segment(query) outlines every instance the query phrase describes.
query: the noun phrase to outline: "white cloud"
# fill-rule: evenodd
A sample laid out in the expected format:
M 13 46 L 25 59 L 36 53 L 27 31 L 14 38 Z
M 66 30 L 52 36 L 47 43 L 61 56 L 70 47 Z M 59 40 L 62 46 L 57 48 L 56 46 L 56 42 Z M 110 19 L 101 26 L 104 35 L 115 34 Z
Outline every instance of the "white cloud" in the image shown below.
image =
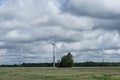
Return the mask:
M 0 39 L 5 40 L 9 42 L 10 41 L 14 41 L 14 42 L 18 41 L 18 42 L 23 40 L 27 40 L 30 39 L 31 36 L 28 34 L 19 32 L 18 30 L 12 30 L 14 31 L 10 31 Z
M 1 49 L 0 51 L 0 55 L 5 55 L 7 53 L 7 49 Z
M 109 54 L 120 54 L 120 50 L 108 50 L 104 51 L 104 53 Z

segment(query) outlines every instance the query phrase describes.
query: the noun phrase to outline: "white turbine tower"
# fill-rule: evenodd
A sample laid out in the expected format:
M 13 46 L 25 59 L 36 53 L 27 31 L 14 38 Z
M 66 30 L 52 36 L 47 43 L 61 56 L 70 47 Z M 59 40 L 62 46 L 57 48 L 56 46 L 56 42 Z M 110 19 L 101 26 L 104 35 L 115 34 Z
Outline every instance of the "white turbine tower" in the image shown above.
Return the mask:
M 104 45 L 104 40 L 103 38 L 102 40 L 102 64 L 104 61 L 104 50 L 105 52 Z M 102 37 L 104 38 L 104 36 Z
M 104 61 L 104 46 L 103 44 L 102 51 L 102 64 Z
M 22 57 L 23 49 L 21 48 L 19 55 L 19 65 L 23 64 L 22 63 Z
M 55 42 L 50 45 L 53 45 L 53 67 L 55 67 L 55 46 L 56 46 Z

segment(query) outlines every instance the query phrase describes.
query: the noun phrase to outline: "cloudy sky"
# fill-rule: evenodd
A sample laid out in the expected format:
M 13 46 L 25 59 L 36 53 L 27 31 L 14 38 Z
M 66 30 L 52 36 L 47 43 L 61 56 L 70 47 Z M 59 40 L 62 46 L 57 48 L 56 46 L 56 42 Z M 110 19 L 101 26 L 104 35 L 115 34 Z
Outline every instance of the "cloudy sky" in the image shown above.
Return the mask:
M 56 62 L 62 56 L 66 54 L 68 51 L 72 52 L 75 62 L 92 61 L 102 62 L 102 57 L 104 57 L 104 61 L 111 62 L 116 62 L 120 61 L 120 0 L 0 0 L 0 64 L 4 64 L 19 63 L 19 61 L 26 62 L 52 62 L 52 47 L 51 43 L 55 42 L 56 44 Z M 101 55 L 104 53 L 104 56 Z

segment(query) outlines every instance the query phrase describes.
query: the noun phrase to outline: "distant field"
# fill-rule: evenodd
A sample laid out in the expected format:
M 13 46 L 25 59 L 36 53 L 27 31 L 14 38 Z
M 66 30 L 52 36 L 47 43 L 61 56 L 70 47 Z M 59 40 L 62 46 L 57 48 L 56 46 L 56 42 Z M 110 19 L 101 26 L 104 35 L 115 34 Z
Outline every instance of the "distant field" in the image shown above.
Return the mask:
M 101 67 L 93 67 L 91 68 L 87 67 L 89 68 L 84 67 L 78 68 L 50 68 L 42 67 L 44 68 L 40 67 L 1 67 L 0 70 L 0 80 L 120 80 L 120 68 L 118 67 L 114 67 L 110 68 L 106 67 L 105 68 L 103 67 L 99 68 Z

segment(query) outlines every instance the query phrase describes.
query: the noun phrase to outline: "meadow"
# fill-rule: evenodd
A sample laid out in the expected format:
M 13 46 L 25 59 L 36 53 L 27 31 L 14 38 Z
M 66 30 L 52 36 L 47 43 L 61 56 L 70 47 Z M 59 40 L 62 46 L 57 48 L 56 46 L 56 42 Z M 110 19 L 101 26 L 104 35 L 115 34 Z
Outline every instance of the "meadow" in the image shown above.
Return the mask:
M 0 80 L 120 80 L 120 67 L 82 67 L 66 68 L 60 68 L 44 67 L 0 67 Z

